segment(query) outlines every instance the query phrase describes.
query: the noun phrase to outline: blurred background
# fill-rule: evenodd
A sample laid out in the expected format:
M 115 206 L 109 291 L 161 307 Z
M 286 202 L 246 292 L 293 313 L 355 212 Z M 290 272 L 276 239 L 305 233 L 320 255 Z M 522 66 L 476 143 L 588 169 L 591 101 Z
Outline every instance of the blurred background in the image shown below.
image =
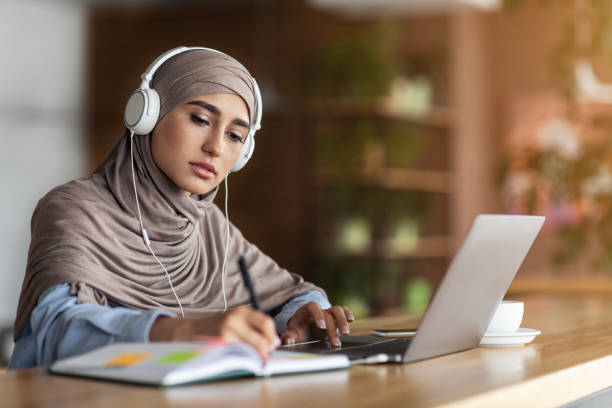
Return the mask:
M 282 265 L 325 288 L 333 303 L 346 304 L 360 317 L 393 312 L 423 310 L 477 213 L 541 214 L 548 220 L 510 289 L 514 293 L 543 290 L 612 291 L 612 145 L 612 52 L 612 3 L 595 0 L 172 0 L 0 0 L 0 177 L 2 189 L 0 228 L 0 327 L 5 327 L 3 349 L 11 349 L 10 333 L 27 259 L 30 217 L 38 200 L 52 187 L 90 173 L 122 134 L 124 104 L 150 62 L 163 52 L 178 45 L 214 47 L 235 57 L 249 69 L 261 86 L 265 110 L 254 156 L 244 170 L 230 177 L 229 217 L 249 239 Z

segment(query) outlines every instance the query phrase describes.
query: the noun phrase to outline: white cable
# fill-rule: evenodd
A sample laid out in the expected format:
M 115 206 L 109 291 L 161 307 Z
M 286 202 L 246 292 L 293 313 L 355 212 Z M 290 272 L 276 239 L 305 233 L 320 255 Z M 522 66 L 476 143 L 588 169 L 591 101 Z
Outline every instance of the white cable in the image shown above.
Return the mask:
M 223 263 L 222 268 L 222 290 L 224 302 L 224 312 L 228 311 L 227 310 L 227 302 L 225 290 L 225 272 L 226 262 L 229 250 L 230 232 L 228 214 L 228 189 L 227 174 L 225 180 L 225 205 L 226 227 L 226 245 Z
M 161 262 L 157 257 L 151 247 L 151 244 L 146 230 L 143 225 L 139 204 L 138 197 L 135 180 L 134 164 L 133 153 L 133 137 L 134 133 L 132 130 L 130 133 L 130 148 L 131 160 L 130 158 L 132 172 L 133 184 L 136 201 L 138 215 L 141 227 L 143 238 L 147 247 L 154 258 L 162 268 L 166 275 L 170 285 L 170 287 L 178 303 L 181 313 L 182 317 L 185 317 L 183 308 L 178 296 L 177 295 L 174 288 L 169 274 L 164 266 Z
M 149 240 L 144 228 L 142 221 L 141 212 L 140 213 L 139 203 L 136 186 L 135 179 L 134 163 L 133 156 L 133 137 L 134 133 L 132 130 L 130 133 L 130 153 L 131 157 L 130 159 L 132 174 L 133 184 L 136 201 L 137 209 L 139 220 L 141 226 L 141 230 L 143 233 L 143 237 L 147 246 L 150 244 Z

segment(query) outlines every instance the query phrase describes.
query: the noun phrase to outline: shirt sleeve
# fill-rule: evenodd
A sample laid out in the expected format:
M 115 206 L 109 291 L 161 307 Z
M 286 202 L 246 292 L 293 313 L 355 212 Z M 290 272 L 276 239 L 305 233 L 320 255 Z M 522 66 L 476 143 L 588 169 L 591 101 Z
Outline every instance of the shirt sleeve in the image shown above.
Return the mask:
M 150 329 L 156 318 L 161 315 L 174 316 L 172 312 L 161 310 L 140 311 L 121 307 L 110 307 L 86 303 L 78 304 L 75 296 L 70 295 L 70 286 L 67 282 L 51 287 L 41 294 L 37 305 L 32 311 L 28 324 L 17 341 L 11 359 L 10 368 L 23 368 L 31 366 L 48 365 L 57 360 L 83 353 L 110 343 L 123 342 L 147 342 Z
M 323 310 L 331 307 L 330 302 L 324 294 L 317 290 L 311 290 L 309 291 L 303 292 L 293 296 L 287 301 L 271 311 L 270 314 L 273 318 L 275 322 L 277 333 L 280 334 L 286 329 L 288 322 L 298 309 L 304 305 L 311 302 L 316 302 Z

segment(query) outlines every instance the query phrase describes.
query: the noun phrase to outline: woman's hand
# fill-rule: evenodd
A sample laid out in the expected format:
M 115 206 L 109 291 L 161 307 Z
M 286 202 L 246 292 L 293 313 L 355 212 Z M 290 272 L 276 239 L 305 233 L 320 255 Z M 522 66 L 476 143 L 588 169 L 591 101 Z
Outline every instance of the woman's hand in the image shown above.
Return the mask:
M 328 309 L 321 309 L 316 302 L 311 302 L 298 309 L 292 318 L 288 322 L 286 330 L 282 333 L 281 337 L 283 344 L 292 344 L 313 339 L 328 339 L 334 347 L 340 347 L 341 345 L 338 333 L 347 334 L 350 332 L 348 323 L 354 321 L 354 315 L 347 307 L 341 306 L 334 306 Z
M 149 333 L 149 341 L 194 341 L 201 340 L 203 336 L 213 336 L 218 337 L 227 342 L 244 342 L 253 346 L 264 359 L 271 351 L 280 345 L 280 341 L 277 335 L 274 321 L 267 315 L 246 306 L 240 306 L 225 313 L 196 318 L 194 317 L 176 318 L 164 316 L 156 319 Z

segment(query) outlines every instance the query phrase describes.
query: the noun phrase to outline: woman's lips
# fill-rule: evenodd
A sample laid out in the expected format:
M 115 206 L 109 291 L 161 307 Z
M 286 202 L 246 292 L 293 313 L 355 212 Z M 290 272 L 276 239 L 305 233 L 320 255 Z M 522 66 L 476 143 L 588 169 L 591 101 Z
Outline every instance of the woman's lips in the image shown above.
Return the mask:
M 215 175 L 215 171 L 214 166 L 204 163 L 193 163 L 189 163 L 195 174 L 202 178 L 207 179 L 212 179 Z

